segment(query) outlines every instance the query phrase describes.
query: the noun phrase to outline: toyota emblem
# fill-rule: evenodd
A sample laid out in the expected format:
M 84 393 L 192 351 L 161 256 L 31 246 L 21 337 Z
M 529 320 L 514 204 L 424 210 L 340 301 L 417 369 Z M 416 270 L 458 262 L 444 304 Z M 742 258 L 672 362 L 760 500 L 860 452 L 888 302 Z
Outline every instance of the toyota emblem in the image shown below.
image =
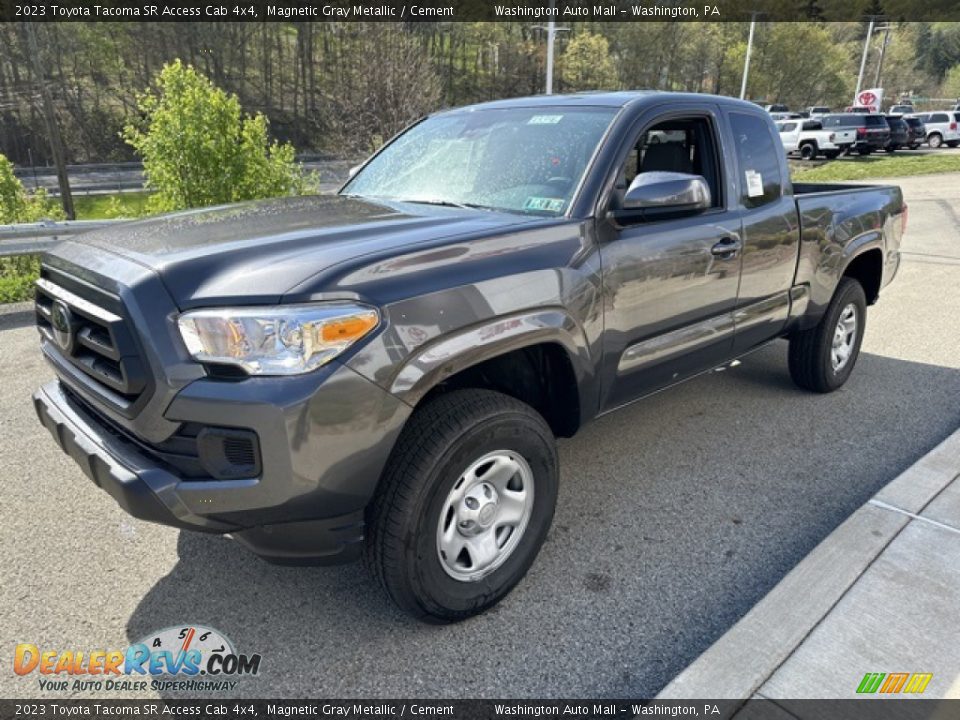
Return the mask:
M 55 342 L 65 353 L 69 353 L 72 349 L 74 342 L 74 318 L 69 308 L 62 302 L 58 300 L 53 303 L 51 314 L 51 323 Z

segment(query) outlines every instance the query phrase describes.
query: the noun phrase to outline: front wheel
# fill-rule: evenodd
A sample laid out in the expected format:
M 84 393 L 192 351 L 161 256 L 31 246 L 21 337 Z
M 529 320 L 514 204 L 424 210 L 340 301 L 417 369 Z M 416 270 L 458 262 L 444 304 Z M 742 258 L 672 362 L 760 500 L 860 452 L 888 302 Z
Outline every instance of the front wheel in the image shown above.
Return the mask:
M 522 579 L 537 556 L 552 521 L 558 490 L 558 462 L 553 431 L 532 407 L 503 394 L 487 390 L 470 389 L 453 391 L 435 398 L 416 411 L 401 434 L 368 516 L 368 535 L 364 556 L 366 565 L 400 609 L 433 624 L 458 621 L 480 613 L 499 602 Z
M 858 281 L 848 278 L 842 278 L 824 315 L 815 327 L 794 334 L 790 339 L 788 360 L 791 377 L 799 387 L 821 393 L 831 392 L 842 386 L 849 378 L 858 357 L 864 333 L 866 317 L 866 299 L 864 290 Z
M 959 147 L 957 146 L 960 145 L 960 142 L 956 141 L 949 141 L 946 143 L 948 147 L 953 148 Z
M 872 152 L 872 148 L 862 148 L 858 150 L 859 155 L 863 156 L 867 156 L 871 154 Z

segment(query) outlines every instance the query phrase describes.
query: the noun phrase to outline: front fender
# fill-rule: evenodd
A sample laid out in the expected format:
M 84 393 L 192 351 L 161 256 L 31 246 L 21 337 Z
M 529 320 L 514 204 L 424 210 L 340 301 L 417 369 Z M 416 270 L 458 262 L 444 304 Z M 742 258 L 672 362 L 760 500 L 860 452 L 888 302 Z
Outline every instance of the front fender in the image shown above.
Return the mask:
M 411 405 L 415 405 L 433 388 L 445 379 L 469 367 L 509 352 L 543 343 L 554 343 L 564 347 L 571 362 L 581 393 L 592 384 L 594 371 L 587 339 L 583 331 L 570 315 L 560 308 L 542 308 L 492 319 L 442 337 L 420 348 L 401 364 L 388 386 L 390 392 Z M 581 395 L 581 408 L 588 399 Z

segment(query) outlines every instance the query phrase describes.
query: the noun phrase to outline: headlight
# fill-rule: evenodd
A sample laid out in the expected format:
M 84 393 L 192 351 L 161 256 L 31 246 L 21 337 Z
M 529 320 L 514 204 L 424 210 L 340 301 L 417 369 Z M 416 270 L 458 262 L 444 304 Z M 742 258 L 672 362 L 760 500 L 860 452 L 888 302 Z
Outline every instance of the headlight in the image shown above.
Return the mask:
M 321 303 L 323 304 L 200 310 L 185 313 L 178 318 L 179 330 L 189 352 L 199 362 L 240 366 L 252 375 L 289 375 L 305 373 L 318 368 L 341 353 L 376 327 L 379 321 L 379 313 L 374 308 L 348 303 Z

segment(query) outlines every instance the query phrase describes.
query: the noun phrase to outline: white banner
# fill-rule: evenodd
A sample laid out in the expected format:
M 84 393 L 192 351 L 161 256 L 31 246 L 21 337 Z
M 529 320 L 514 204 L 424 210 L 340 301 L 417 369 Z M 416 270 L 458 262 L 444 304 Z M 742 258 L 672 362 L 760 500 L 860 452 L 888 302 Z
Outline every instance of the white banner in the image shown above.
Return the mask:
M 875 113 L 880 112 L 883 96 L 883 88 L 874 88 L 861 91 L 856 97 L 853 105 L 869 107 L 870 111 Z

